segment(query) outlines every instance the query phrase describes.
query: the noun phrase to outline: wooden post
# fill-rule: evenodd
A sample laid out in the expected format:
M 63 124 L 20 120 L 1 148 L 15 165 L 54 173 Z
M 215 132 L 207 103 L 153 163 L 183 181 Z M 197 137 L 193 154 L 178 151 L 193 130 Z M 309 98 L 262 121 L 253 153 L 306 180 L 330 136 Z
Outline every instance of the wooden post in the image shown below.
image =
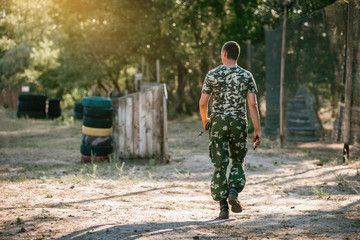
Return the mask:
M 140 105 L 139 107 L 140 101 L 139 102 L 140 96 L 140 94 L 138 93 L 136 94 L 134 94 L 133 103 L 133 120 L 134 126 L 133 124 L 134 129 L 133 134 L 133 148 L 134 150 L 133 155 L 135 156 L 139 156 L 140 154 Z
M 160 91 L 162 100 L 162 118 L 163 116 L 162 124 L 163 122 L 162 130 L 163 134 L 162 145 L 162 149 L 163 163 L 167 163 L 169 162 L 168 147 L 168 139 L 167 112 L 167 91 L 165 83 L 163 86 L 163 91 Z
M 284 0 L 284 15 L 283 24 L 282 39 L 281 58 L 280 77 L 280 143 L 282 148 L 284 145 L 284 114 L 283 93 L 284 95 L 283 88 L 284 83 L 285 67 L 285 56 L 286 32 L 287 12 L 287 0 Z
M 126 129 L 126 125 L 125 127 L 126 121 L 126 102 L 124 99 L 120 101 L 119 106 L 118 116 L 119 118 L 119 140 L 118 152 L 120 157 L 124 158 L 125 154 L 125 145 Z
M 146 101 L 145 103 L 146 98 L 146 94 L 143 92 L 139 92 L 139 143 L 139 153 L 140 157 L 145 157 L 146 147 Z
M 353 49 L 353 18 L 354 0 L 349 0 L 348 3 L 347 29 L 346 52 L 346 68 L 345 91 L 345 104 L 343 121 L 344 139 L 343 158 L 343 162 L 347 162 L 349 159 L 349 146 L 350 142 L 351 108 L 351 101 L 352 71 Z
M 152 112 L 153 104 L 152 106 L 153 100 L 152 92 L 149 88 L 148 90 L 146 90 L 144 94 L 145 96 L 145 103 L 144 101 L 146 115 L 144 120 L 145 122 L 145 147 L 145 154 L 146 156 L 150 156 L 153 155 L 153 125 L 154 123 L 152 121 Z
M 161 136 L 160 132 L 161 128 L 160 123 L 160 108 L 159 103 L 160 103 L 159 99 L 159 95 L 161 95 L 161 92 L 159 93 L 158 87 L 157 89 L 153 89 L 151 90 L 153 98 L 152 109 L 151 108 L 152 121 L 155 126 L 156 123 L 157 127 L 154 127 L 153 132 L 153 151 L 154 155 L 160 156 L 161 154 L 161 147 L 160 145 L 161 141 L 160 136 Z
M 156 71 L 157 83 L 160 84 L 160 61 L 158 58 L 156 61 Z
M 124 100 L 125 104 L 126 111 L 125 109 L 126 114 L 125 119 L 125 137 L 124 152 L 124 156 L 127 158 L 129 158 L 132 153 L 133 155 L 134 150 L 133 145 L 134 147 L 133 140 L 133 131 L 134 127 L 133 116 L 133 98 L 131 97 L 127 97 L 125 101 Z

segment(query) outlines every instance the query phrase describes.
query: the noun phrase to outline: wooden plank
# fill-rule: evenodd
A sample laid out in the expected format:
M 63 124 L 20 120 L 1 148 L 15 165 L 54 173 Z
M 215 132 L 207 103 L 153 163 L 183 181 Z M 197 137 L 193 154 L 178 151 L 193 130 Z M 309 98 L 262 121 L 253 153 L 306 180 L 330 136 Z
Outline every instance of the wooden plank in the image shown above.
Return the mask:
M 152 89 L 153 99 L 152 115 L 153 129 L 153 154 L 158 156 L 161 155 L 161 149 L 160 142 L 161 144 L 160 135 L 161 124 L 160 117 L 160 104 L 159 95 L 161 96 L 159 93 L 159 87 Z
M 133 156 L 133 101 L 132 97 L 127 97 L 125 102 L 126 106 L 125 105 L 126 110 L 125 119 L 125 144 L 124 154 L 125 158 L 129 158 L 132 154 Z
M 123 158 L 125 157 L 125 140 L 126 134 L 125 130 L 126 118 L 126 99 L 122 99 L 119 103 L 119 152 L 118 152 L 120 157 Z
M 169 159 L 168 152 L 168 131 L 167 114 L 167 100 L 165 97 L 165 91 L 163 95 L 162 93 L 163 99 L 163 132 L 164 130 L 163 137 L 163 151 L 162 155 L 163 157 L 163 161 L 164 163 L 168 163 Z
M 119 152 L 121 151 L 120 146 L 120 132 L 121 116 L 120 99 L 117 99 L 117 103 L 116 118 L 116 136 L 117 134 L 116 145 L 117 157 L 120 157 L 121 153 Z
M 139 157 L 140 155 L 139 148 L 140 144 L 139 125 L 140 108 L 139 107 L 139 95 L 141 94 L 135 94 L 137 95 L 133 95 L 133 156 L 135 157 Z
M 153 153 L 153 144 L 152 146 L 153 138 L 153 134 L 152 136 L 153 130 L 152 111 L 153 104 L 152 95 L 152 91 L 150 90 L 148 90 L 145 92 L 146 96 L 146 103 L 145 101 L 146 107 L 146 126 L 146 149 L 145 151 L 146 157 L 152 157 Z
M 160 104 L 161 124 L 161 153 L 163 161 L 163 163 L 167 163 L 169 159 L 168 154 L 168 137 L 167 118 L 167 104 L 165 94 L 166 96 L 165 87 L 167 85 L 163 84 L 162 84 L 159 92 L 160 98 Z
M 118 129 L 119 123 L 119 113 L 118 115 L 119 110 L 118 105 L 119 107 L 119 103 L 118 99 L 113 98 L 112 101 L 113 112 L 112 121 L 112 126 L 113 130 L 112 135 L 112 140 L 114 148 L 114 152 L 115 152 L 114 156 L 118 156 L 119 137 L 119 133 Z M 117 160 L 116 158 L 115 160 Z
M 145 157 L 146 145 L 146 124 L 145 126 L 146 120 L 146 104 L 145 99 L 146 101 L 146 97 L 145 93 L 141 92 L 139 94 L 139 157 Z

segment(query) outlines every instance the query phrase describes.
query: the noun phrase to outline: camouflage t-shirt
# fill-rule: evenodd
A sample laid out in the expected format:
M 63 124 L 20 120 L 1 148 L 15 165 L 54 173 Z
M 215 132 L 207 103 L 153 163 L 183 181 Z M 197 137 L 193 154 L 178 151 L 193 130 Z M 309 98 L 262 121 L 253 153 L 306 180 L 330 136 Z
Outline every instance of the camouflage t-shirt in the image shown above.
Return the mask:
M 209 71 L 205 78 L 202 90 L 202 93 L 212 95 L 212 100 L 211 117 L 218 115 L 230 116 L 247 120 L 246 102 L 248 93 L 257 93 L 257 89 L 255 81 L 252 75 L 249 71 L 245 70 L 237 65 L 230 67 L 221 65 Z

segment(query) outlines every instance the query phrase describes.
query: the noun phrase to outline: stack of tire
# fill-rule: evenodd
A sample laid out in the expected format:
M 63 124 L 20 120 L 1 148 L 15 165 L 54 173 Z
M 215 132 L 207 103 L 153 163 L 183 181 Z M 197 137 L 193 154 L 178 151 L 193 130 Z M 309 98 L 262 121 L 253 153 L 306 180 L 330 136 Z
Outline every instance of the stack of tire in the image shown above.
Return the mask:
M 83 118 L 83 107 L 82 102 L 75 102 L 73 115 L 75 119 L 82 120 Z
M 110 98 L 94 97 L 87 97 L 82 100 L 83 110 L 83 116 L 82 137 L 81 152 L 82 156 L 81 158 L 82 162 L 105 161 L 109 159 L 108 155 L 111 154 L 113 149 L 111 144 L 112 124 L 112 101 Z
M 17 113 L 17 117 L 19 118 L 23 117 L 27 118 L 44 119 L 46 118 L 46 102 L 47 98 L 45 95 L 41 94 L 21 94 L 20 93 L 19 98 Z
M 60 117 L 61 115 L 60 99 L 55 98 L 53 99 L 49 99 L 48 102 L 48 117 L 52 119 Z

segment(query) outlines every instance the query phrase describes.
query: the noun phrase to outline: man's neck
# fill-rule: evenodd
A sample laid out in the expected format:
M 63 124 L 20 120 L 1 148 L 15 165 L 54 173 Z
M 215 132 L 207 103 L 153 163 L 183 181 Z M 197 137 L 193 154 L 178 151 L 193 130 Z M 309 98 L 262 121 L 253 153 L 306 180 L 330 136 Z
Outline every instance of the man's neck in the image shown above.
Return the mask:
M 229 59 L 222 65 L 229 67 L 235 66 L 236 65 L 236 61 L 234 60 L 229 60 Z

